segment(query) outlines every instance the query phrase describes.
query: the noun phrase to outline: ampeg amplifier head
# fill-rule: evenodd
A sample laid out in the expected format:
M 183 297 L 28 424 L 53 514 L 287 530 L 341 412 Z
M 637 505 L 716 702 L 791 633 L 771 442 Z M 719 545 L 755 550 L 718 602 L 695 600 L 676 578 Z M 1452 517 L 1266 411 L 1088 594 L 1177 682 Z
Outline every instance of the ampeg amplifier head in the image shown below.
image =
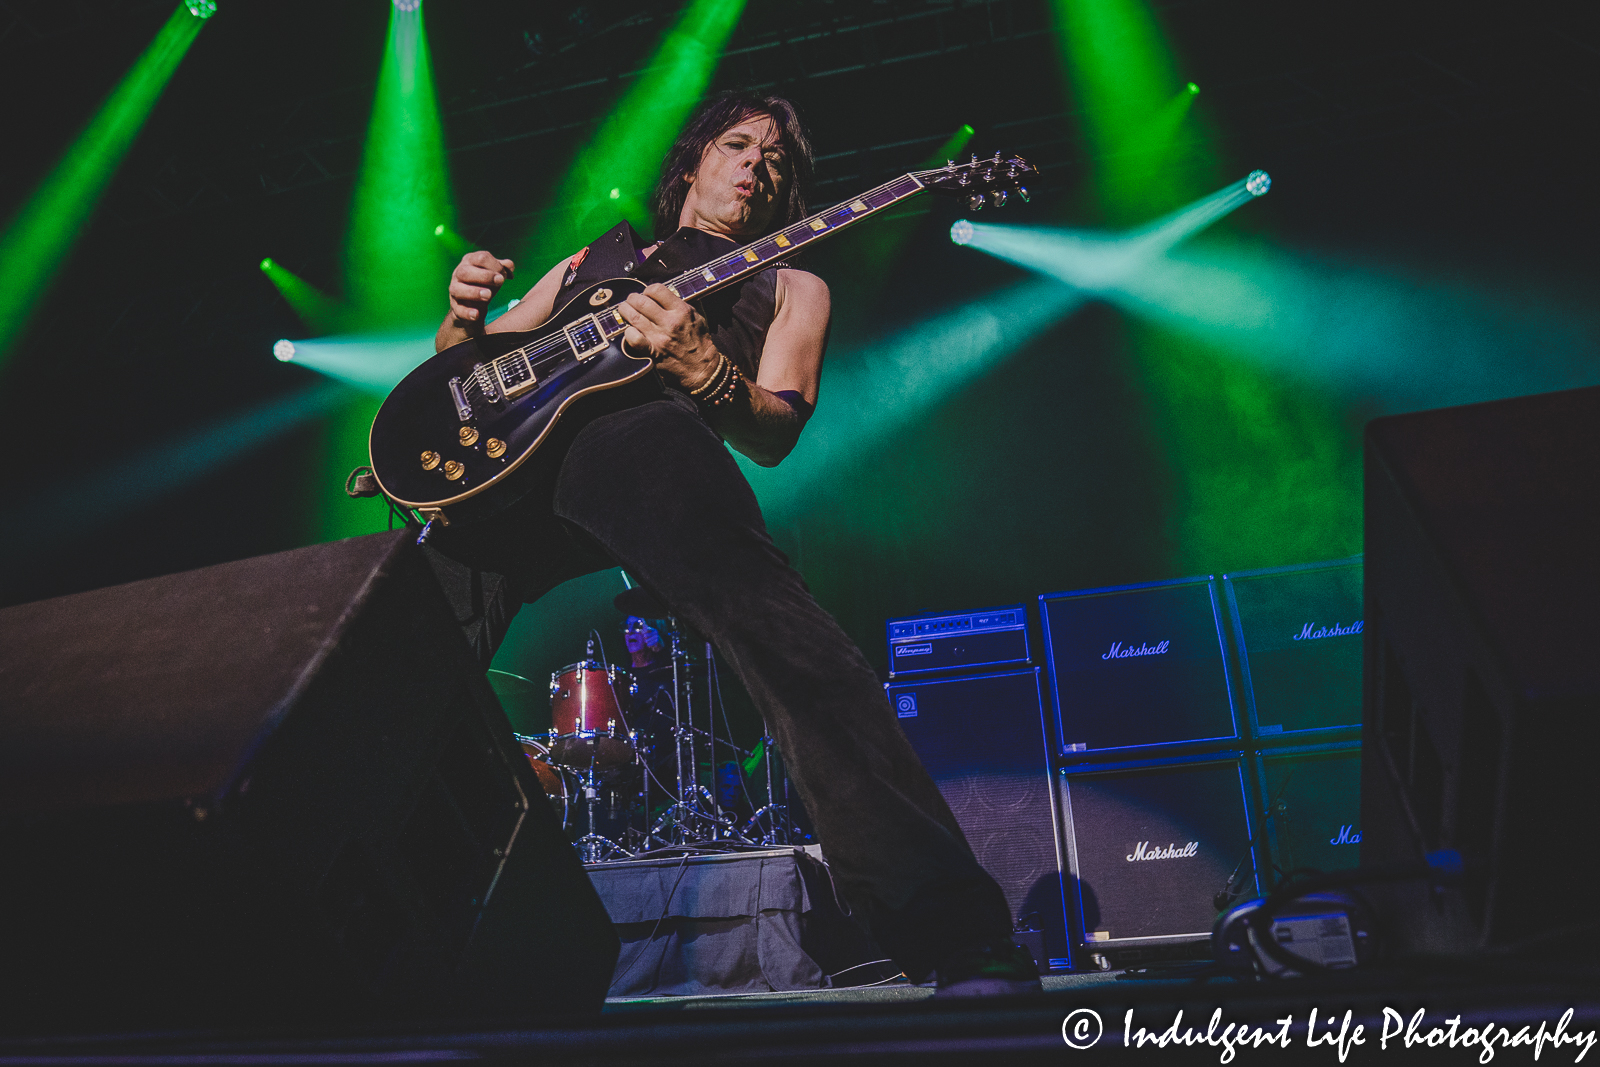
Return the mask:
M 1030 658 L 1024 605 L 1018 605 L 954 614 L 933 614 L 887 620 L 890 677 L 895 678 L 947 671 L 1026 664 Z
M 1225 575 L 1223 580 L 1238 646 L 1243 694 L 1255 735 L 1264 738 L 1321 729 L 1360 726 L 1362 691 L 1363 570 L 1361 556 L 1349 559 Z
M 1237 730 L 1214 583 L 1208 577 L 1187 580 L 1044 595 L 1040 599 L 1061 747 L 1066 756 L 1108 749 L 1234 738 Z
M 1246 805 L 1241 760 L 1237 757 L 1200 763 L 1066 774 L 1059 778 L 1070 872 L 1075 880 L 1085 947 L 1092 949 L 1194 941 L 1209 938 L 1218 914 L 1213 900 L 1230 883 L 1256 887 L 1251 822 Z

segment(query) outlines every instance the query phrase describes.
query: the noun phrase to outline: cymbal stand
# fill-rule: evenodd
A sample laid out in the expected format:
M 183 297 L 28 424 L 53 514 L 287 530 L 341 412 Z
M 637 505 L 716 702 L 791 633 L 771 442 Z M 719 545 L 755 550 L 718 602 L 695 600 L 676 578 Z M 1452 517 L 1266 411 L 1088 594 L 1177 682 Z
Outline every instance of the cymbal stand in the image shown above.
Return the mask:
M 754 843 L 771 846 L 782 846 L 795 844 L 796 836 L 788 809 L 788 782 L 786 768 L 781 778 L 784 790 L 783 804 L 776 801 L 773 770 L 774 754 L 777 750 L 775 739 L 767 732 L 758 743 L 762 748 L 766 780 L 766 796 L 768 803 L 754 813 L 744 826 L 742 836 Z
M 687 660 L 676 618 L 668 615 L 671 659 L 673 674 L 674 745 L 677 770 L 677 800 L 661 816 L 647 834 L 645 844 L 656 842 L 669 847 L 682 847 L 737 837 L 731 821 L 719 811 L 714 794 L 699 784 L 692 700 L 692 684 L 683 668 Z M 688 745 L 688 765 L 685 767 L 685 745 Z

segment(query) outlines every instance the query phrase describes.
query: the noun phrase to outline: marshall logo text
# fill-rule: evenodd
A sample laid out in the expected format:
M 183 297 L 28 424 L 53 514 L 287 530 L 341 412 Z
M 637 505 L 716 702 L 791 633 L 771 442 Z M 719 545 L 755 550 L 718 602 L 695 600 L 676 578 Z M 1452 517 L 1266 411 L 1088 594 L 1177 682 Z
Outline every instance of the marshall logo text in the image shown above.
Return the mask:
M 1171 844 L 1165 847 L 1150 848 L 1147 840 L 1138 843 L 1133 853 L 1126 856 L 1128 862 L 1165 859 L 1186 858 L 1196 856 L 1198 849 L 1198 841 L 1192 841 L 1183 846 Z
M 1170 641 L 1163 640 L 1153 647 L 1143 643 L 1137 647 L 1123 645 L 1120 641 L 1112 643 L 1108 652 L 1100 656 L 1104 660 L 1141 656 L 1166 654 L 1169 650 Z
M 1336 623 L 1331 626 L 1318 627 L 1313 623 L 1306 623 L 1301 632 L 1293 636 L 1293 640 L 1299 641 L 1360 634 L 1363 628 L 1363 620 L 1357 620 L 1348 626 L 1342 627 Z

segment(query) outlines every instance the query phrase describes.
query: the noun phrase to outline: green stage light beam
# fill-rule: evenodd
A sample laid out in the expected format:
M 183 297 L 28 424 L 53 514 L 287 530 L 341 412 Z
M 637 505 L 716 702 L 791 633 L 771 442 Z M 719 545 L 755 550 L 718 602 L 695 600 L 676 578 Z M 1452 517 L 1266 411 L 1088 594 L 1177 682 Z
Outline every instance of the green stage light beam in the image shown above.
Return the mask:
M 1180 243 L 1270 190 L 1270 177 L 1263 171 L 1254 171 L 1247 177 L 1137 230 L 1118 235 L 1050 228 L 981 224 L 962 219 L 951 226 L 951 240 L 1048 276 L 1081 290 L 1101 295 L 1112 293 Z
M 938 150 L 924 159 L 917 169 L 929 169 L 942 166 L 951 161 L 957 161 L 975 135 L 975 128 L 969 124 L 965 124 L 950 136 Z
M 623 217 L 647 234 L 652 230 L 646 208 L 662 160 L 713 76 L 723 48 L 745 7 L 745 0 L 692 0 L 664 36 L 653 58 L 571 165 L 523 256 L 530 279 L 535 280 L 559 259 L 567 256 Z
M 303 323 L 311 329 L 320 333 L 333 333 L 341 328 L 347 315 L 346 311 L 339 302 L 325 294 L 269 257 L 261 260 L 259 266 Z
M 433 232 L 435 237 L 450 256 L 458 259 L 475 250 L 473 245 L 451 227 L 443 223 L 439 223 L 435 227 Z
M 1189 172 L 1203 173 L 1209 168 L 1210 148 L 1203 141 L 1192 148 L 1191 166 L 1182 166 L 1172 149 L 1173 135 L 1197 92 L 1177 79 L 1175 62 L 1154 14 L 1143 0 L 1052 0 L 1055 24 L 1071 89 L 1082 110 L 1085 132 L 1095 160 L 1095 182 L 1101 207 L 1114 225 L 1157 211 L 1169 210 L 1198 192 Z M 1173 86 L 1183 86 L 1174 99 Z
M 109 521 L 126 518 L 131 511 L 147 507 L 224 469 L 227 465 L 313 421 L 348 401 L 349 389 L 334 382 L 316 382 L 290 394 L 223 417 L 144 450 L 118 459 L 96 472 L 46 488 L 34 499 L 17 502 L 0 517 L 10 524 L 13 554 L 26 559 L 31 550 L 61 543 L 93 531 Z
M 455 225 L 443 138 L 421 5 L 391 5 L 388 33 L 353 204 L 346 250 L 346 286 L 358 328 L 384 330 L 439 321 L 447 305 L 446 284 L 453 258 L 437 237 L 440 224 L 448 231 Z
M 0 361 L 18 340 L 56 273 L 64 266 L 73 245 L 86 228 L 92 212 L 165 87 L 208 17 L 180 4 L 54 169 L 46 176 L 0 237 Z
M 384 333 L 340 335 L 301 340 L 281 339 L 273 345 L 274 356 L 281 361 L 294 363 L 344 383 L 368 397 L 382 399 L 408 373 L 433 354 L 433 334 L 413 330 Z
M 961 306 L 883 341 L 829 357 L 823 389 L 815 412 L 793 453 L 776 469 L 761 468 L 741 455 L 736 457 L 749 478 L 769 519 L 781 523 L 808 510 L 828 489 L 834 474 L 844 465 L 871 454 L 873 446 L 950 397 L 1073 312 L 1084 301 L 1081 295 L 1051 280 L 1027 281 Z
M 1179 249 L 1125 279 L 1109 298 L 1125 311 L 1285 379 L 1398 411 L 1483 401 L 1600 382 L 1600 355 L 1592 338 L 1600 332 L 1600 314 L 1590 305 L 1562 302 L 1512 282 L 1444 282 L 1428 273 L 1316 253 L 1225 242 L 1209 242 Z
M 451 229 L 455 220 L 421 0 L 402 0 L 390 7 L 388 32 L 355 194 L 346 249 L 346 287 L 351 309 L 350 328 L 371 333 L 431 331 L 447 308 L 446 286 L 453 258 L 434 231 L 441 225 Z M 361 395 L 328 419 L 314 496 L 312 539 L 329 540 L 380 530 L 383 516 L 348 499 L 342 489 L 349 470 L 368 461 L 368 434 L 380 400 L 374 395 Z M 429 344 L 418 354 L 416 362 L 432 351 Z M 371 368 L 368 378 L 385 372 Z

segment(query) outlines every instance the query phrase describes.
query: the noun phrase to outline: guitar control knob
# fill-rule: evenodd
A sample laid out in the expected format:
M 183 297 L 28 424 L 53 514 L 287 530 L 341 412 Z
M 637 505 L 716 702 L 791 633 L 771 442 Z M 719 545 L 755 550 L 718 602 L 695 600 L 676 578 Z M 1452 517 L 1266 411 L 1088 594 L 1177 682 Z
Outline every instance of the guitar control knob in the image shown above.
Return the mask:
M 997 208 L 1004 207 L 1007 201 L 1007 192 L 1003 190 L 997 190 L 991 194 L 992 205 Z
M 499 439 L 490 437 L 487 441 L 485 451 L 490 458 L 498 458 L 504 454 L 507 447 L 505 442 Z
M 459 438 L 460 442 L 463 447 L 469 447 L 476 443 L 479 438 L 479 433 L 477 429 L 470 425 L 464 425 L 459 428 Z
M 421 466 L 423 470 L 432 470 L 439 466 L 441 458 L 436 451 L 426 450 L 421 453 L 420 458 Z
M 1017 193 L 1021 200 L 1026 203 L 1030 201 L 1030 196 L 1026 187 L 1018 186 L 1017 189 Z
M 465 473 L 464 465 L 457 461 L 453 460 L 448 460 L 443 465 L 443 472 L 446 478 L 452 481 L 460 479 Z
M 972 194 L 969 198 L 968 203 L 969 209 L 974 212 L 979 211 L 985 206 L 986 200 L 985 195 L 980 192 Z

